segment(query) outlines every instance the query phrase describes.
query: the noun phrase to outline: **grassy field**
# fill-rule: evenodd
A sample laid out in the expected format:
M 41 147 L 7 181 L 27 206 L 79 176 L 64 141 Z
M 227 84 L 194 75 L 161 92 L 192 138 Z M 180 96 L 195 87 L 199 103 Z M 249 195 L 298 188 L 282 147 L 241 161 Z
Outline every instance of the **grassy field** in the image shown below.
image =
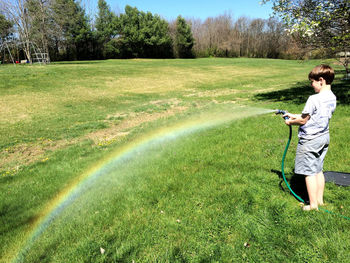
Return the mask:
M 241 58 L 237 59 L 154 60 L 113 60 L 52 63 L 46 66 L 25 66 L 0 65 L 0 262 L 350 262 L 350 221 L 322 212 L 302 212 L 296 199 L 291 195 L 281 179 L 280 166 L 282 155 L 288 136 L 288 129 L 280 118 L 266 111 L 278 108 L 300 113 L 307 98 L 313 91 L 307 80 L 308 71 L 323 61 L 291 61 Z M 332 88 L 338 99 L 338 106 L 331 123 L 331 145 L 325 164 L 325 170 L 350 172 L 350 153 L 348 149 L 350 116 L 349 96 L 350 82 L 342 79 L 342 67 L 327 61 L 335 67 L 338 75 Z M 326 208 L 338 214 L 350 216 L 349 189 L 328 183 L 325 195 Z M 287 157 L 285 171 L 293 189 L 305 198 L 302 180 L 293 175 L 293 163 L 297 139 L 295 126 L 294 135 Z

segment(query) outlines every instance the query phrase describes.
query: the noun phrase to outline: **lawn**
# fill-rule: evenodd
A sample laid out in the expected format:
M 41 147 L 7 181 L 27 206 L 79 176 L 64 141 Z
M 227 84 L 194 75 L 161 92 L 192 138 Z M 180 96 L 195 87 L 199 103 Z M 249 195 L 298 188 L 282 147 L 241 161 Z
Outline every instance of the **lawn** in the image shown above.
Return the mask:
M 281 157 L 290 132 L 281 119 L 268 111 L 277 108 L 300 113 L 307 98 L 313 91 L 307 79 L 308 72 L 323 61 L 297 61 L 254 59 L 222 59 L 212 58 L 189 60 L 120 60 L 63 62 L 42 66 L 18 65 L 1 65 L 0 70 L 0 256 L 1 262 L 350 262 L 349 220 L 322 212 L 302 212 L 280 177 Z M 338 73 L 332 89 L 338 98 L 338 106 L 331 123 L 331 146 L 326 159 L 325 170 L 350 172 L 348 143 L 350 139 L 349 80 L 342 80 L 342 67 L 329 60 Z M 348 189 L 327 182 L 325 196 L 326 208 L 340 215 L 350 216 L 350 201 Z M 287 156 L 285 171 L 292 188 L 305 195 L 302 181 L 293 175 L 293 163 L 297 139 L 295 126 L 292 142 Z

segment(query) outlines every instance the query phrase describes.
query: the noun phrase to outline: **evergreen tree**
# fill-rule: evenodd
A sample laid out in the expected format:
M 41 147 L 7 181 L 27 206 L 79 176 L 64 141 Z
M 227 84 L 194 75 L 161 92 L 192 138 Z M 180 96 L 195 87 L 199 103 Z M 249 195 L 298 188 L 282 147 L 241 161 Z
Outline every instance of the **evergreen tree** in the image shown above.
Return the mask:
M 114 42 L 116 41 L 112 40 L 115 35 L 116 30 L 114 21 L 116 16 L 110 9 L 108 5 L 105 0 L 98 0 L 98 15 L 96 19 L 96 23 L 95 25 L 96 29 L 97 51 L 99 53 L 98 57 L 106 58 L 115 57 L 117 52 Z
M 125 14 L 121 14 L 118 20 L 117 27 L 118 25 L 118 42 L 121 52 L 121 57 L 148 57 L 157 58 L 172 57 L 172 42 L 169 33 L 169 27 L 168 23 L 157 15 L 153 15 L 149 12 L 145 13 L 129 6 L 125 6 Z
M 194 57 L 192 48 L 193 48 L 194 43 L 194 39 L 192 34 L 191 27 L 186 23 L 185 19 L 180 16 L 177 17 L 176 24 L 175 45 L 175 49 L 176 55 L 180 58 L 192 58 Z
M 89 26 L 88 19 L 83 8 L 81 7 L 79 3 L 74 0 L 54 0 L 52 7 L 53 14 L 52 17 L 55 22 L 57 35 L 56 36 L 56 41 L 63 44 L 65 50 L 64 55 L 65 55 L 64 59 L 69 60 L 84 59 L 88 59 L 92 57 L 92 34 L 91 30 Z
M 11 29 L 12 31 L 13 24 L 9 21 L 7 20 L 5 16 L 0 13 L 0 43 L 6 39 L 12 32 Z

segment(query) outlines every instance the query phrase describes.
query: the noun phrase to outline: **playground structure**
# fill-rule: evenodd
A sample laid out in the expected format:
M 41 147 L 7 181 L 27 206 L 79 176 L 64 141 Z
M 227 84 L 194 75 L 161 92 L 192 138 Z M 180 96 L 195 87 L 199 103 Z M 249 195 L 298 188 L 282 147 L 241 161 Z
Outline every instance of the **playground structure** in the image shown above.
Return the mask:
M 3 41 L 5 42 L 0 43 L 0 64 L 7 62 L 12 62 L 15 66 L 16 64 L 33 63 L 46 64 L 50 63 L 49 54 L 43 52 L 37 47 L 35 43 L 31 42 L 25 43 L 26 42 L 7 41 Z M 26 43 L 27 44 L 29 45 L 29 52 L 30 52 L 29 56 L 24 52 Z

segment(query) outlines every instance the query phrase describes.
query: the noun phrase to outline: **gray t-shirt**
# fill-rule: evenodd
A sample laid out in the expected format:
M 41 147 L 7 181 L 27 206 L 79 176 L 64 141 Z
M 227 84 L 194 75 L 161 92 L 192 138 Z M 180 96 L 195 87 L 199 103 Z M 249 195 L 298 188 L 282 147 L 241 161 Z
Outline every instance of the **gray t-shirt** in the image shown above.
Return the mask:
M 299 129 L 298 137 L 309 140 L 315 138 L 324 134 L 329 133 L 329 122 L 336 107 L 336 97 L 331 90 L 325 91 L 313 95 L 309 97 L 303 110 L 301 114 L 306 114 L 310 115 L 310 118 L 305 125 L 300 126 Z

